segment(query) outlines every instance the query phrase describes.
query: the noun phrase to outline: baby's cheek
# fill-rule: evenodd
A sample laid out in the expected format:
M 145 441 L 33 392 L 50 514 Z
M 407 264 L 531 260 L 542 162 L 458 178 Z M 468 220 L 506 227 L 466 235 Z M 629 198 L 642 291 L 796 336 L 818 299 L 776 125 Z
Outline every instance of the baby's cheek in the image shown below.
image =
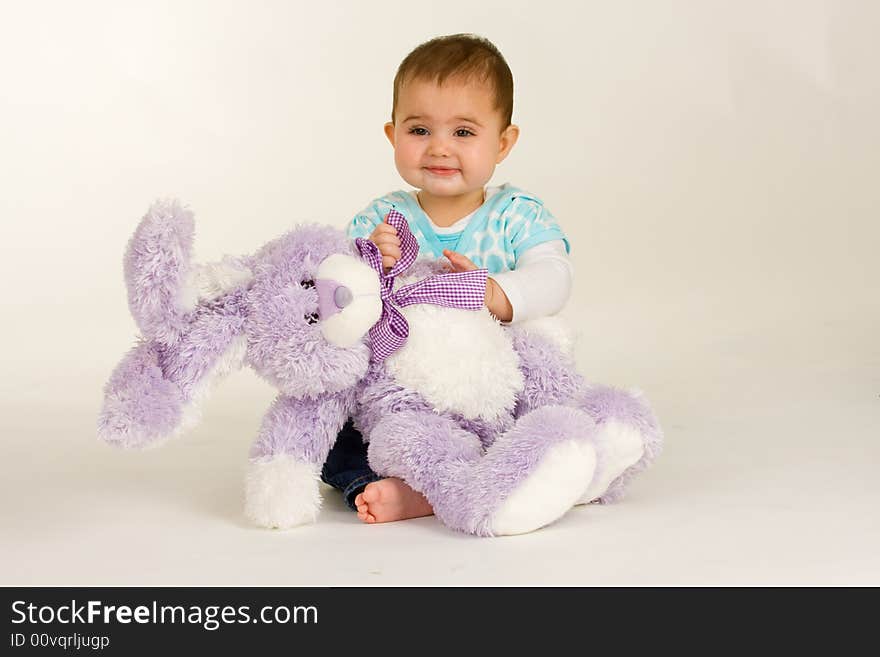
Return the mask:
M 483 181 L 483 185 L 490 179 L 494 171 L 495 165 L 495 161 L 492 155 L 489 151 L 485 150 L 470 157 L 466 169 L 466 175 L 473 181 Z
M 398 151 L 395 152 L 395 165 L 398 172 L 405 181 L 410 185 L 414 187 L 421 187 L 422 183 L 421 173 L 418 156 L 406 156 Z
M 400 168 L 409 168 L 416 165 L 419 157 L 418 152 L 418 147 L 409 143 L 399 144 L 395 151 L 395 161 L 399 169 Z

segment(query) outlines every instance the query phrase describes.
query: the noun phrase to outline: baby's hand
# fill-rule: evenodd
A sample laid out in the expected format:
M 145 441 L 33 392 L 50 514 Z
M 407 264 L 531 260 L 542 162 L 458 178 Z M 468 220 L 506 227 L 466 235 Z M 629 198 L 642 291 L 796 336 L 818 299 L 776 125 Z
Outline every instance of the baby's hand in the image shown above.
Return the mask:
M 448 249 L 443 249 L 443 255 L 448 259 L 449 265 L 445 267 L 450 271 L 457 272 L 461 272 L 477 270 L 478 268 L 470 259 L 463 255 Z
M 495 317 L 502 321 L 511 321 L 513 313 L 512 307 L 505 293 L 497 282 L 488 277 L 484 299 L 484 304 Z M 479 268 L 469 259 L 463 255 L 445 248 L 443 253 L 450 263 L 448 269 L 455 272 L 473 271 Z
M 401 256 L 400 245 L 400 241 L 397 235 L 397 231 L 395 227 L 387 223 L 387 214 L 386 221 L 377 226 L 368 239 L 374 243 L 378 247 L 382 257 L 382 264 L 386 272 L 395 265 Z

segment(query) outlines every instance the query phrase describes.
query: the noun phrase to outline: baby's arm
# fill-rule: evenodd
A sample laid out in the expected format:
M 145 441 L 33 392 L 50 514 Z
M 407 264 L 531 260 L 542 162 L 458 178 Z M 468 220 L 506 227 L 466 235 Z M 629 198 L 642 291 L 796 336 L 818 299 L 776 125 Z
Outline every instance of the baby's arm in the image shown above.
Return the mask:
M 511 316 L 507 318 L 499 317 L 502 321 L 518 322 L 554 314 L 560 311 L 565 305 L 570 295 L 572 283 L 572 268 L 563 240 L 553 240 L 538 244 L 522 253 L 517 261 L 515 270 L 492 275 L 497 287 L 507 300 L 512 310 Z
M 563 240 L 552 240 L 532 247 L 522 253 L 517 261 L 515 270 L 492 275 L 487 282 L 485 305 L 495 317 L 504 322 L 518 322 L 554 314 L 562 309 L 567 301 L 571 290 L 572 269 Z M 466 271 L 477 267 L 466 256 L 445 249 L 444 253 L 455 271 Z
M 515 256 L 513 270 L 492 275 L 493 286 L 500 297 L 505 298 L 509 305 L 510 315 L 498 316 L 502 321 L 516 323 L 557 313 L 565 306 L 571 291 L 572 272 L 568 254 L 568 243 L 556 219 L 539 199 L 526 193 L 516 196 L 504 213 L 504 237 L 505 249 L 512 249 Z
M 554 240 L 536 245 L 521 254 L 516 263 L 516 269 L 491 276 L 502 292 L 507 298 L 513 311 L 510 319 L 501 321 L 520 322 L 558 313 L 565 305 L 571 292 L 571 280 L 572 276 L 571 263 L 562 240 Z

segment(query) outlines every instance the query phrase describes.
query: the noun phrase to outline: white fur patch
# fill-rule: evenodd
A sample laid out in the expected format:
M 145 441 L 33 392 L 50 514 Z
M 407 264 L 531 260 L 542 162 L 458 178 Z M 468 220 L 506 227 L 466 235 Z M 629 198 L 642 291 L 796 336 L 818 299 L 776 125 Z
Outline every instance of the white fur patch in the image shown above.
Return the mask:
M 333 280 L 349 289 L 352 294 L 352 302 L 339 312 L 321 321 L 321 332 L 325 339 L 332 344 L 342 347 L 349 347 L 357 344 L 381 316 L 382 306 L 379 294 L 380 286 L 377 273 L 362 261 L 356 258 L 340 254 L 335 254 L 326 258 L 319 266 L 315 278 Z
M 231 291 L 249 283 L 253 278 L 253 274 L 249 268 L 238 259 L 231 256 L 226 256 L 219 262 L 195 266 L 189 275 L 185 284 L 181 286 L 178 298 L 178 303 L 183 310 L 188 312 L 194 309 L 199 301 L 206 301 L 215 299 Z
M 583 488 L 585 481 L 589 481 L 596 467 L 596 453 L 591 443 L 570 440 L 551 447 L 538 466 L 514 492 L 510 494 L 493 516 L 491 523 L 492 532 L 496 535 L 510 535 L 526 533 L 547 525 L 560 517 L 573 506 Z
M 521 322 L 515 325 L 518 328 L 536 336 L 542 337 L 558 347 L 567 356 L 573 356 L 573 350 L 575 339 L 574 333 L 569 324 L 557 316 L 550 316 Z
M 245 515 L 258 526 L 284 529 L 314 522 L 320 509 L 322 499 L 320 494 L 319 483 L 320 467 L 298 460 L 290 455 L 279 455 L 274 457 L 251 461 L 246 477 L 245 494 Z
M 644 443 L 640 432 L 633 426 L 612 420 L 600 426 L 596 433 L 595 443 L 601 455 L 601 468 L 597 470 L 595 478 L 589 485 L 587 489 L 580 497 L 577 504 L 586 504 L 598 498 L 608 489 L 609 485 L 627 469 L 639 461 L 644 451 Z
M 509 337 L 499 323 L 493 319 L 485 308 L 480 311 L 469 311 L 446 308 L 429 304 L 417 304 L 400 309 L 409 324 L 409 336 L 405 345 L 386 360 L 386 371 L 404 387 L 419 392 L 437 411 L 459 413 L 466 418 L 491 420 L 514 407 L 516 395 L 523 387 L 519 358 L 513 348 Z

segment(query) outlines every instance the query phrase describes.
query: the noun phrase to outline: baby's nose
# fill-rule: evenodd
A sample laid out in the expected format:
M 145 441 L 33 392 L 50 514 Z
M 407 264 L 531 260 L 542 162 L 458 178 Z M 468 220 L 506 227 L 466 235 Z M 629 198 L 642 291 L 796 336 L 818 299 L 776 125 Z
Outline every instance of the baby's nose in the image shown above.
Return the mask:
M 444 157 L 450 155 L 450 146 L 448 140 L 443 136 L 433 135 L 431 140 L 429 143 L 429 155 L 437 157 Z

